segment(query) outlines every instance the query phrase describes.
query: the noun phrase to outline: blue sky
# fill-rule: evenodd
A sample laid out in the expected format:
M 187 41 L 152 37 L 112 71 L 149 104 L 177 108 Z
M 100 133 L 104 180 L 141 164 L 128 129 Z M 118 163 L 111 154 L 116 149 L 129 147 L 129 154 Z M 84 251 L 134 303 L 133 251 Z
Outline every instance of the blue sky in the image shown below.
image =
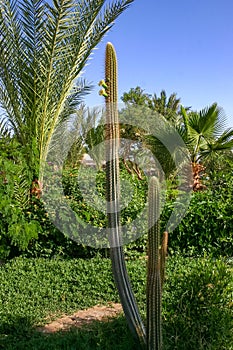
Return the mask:
M 228 118 L 228 126 L 233 127 L 233 22 L 232 18 L 233 10 L 233 0 L 165 0 L 161 1 L 153 0 L 135 0 L 133 4 L 118 18 L 115 24 L 95 50 L 90 61 L 83 74 L 84 78 L 95 86 L 92 92 L 85 99 L 86 104 L 90 106 L 98 105 L 104 103 L 103 98 L 98 95 L 99 88 L 98 83 L 104 76 L 104 56 L 105 46 L 108 41 L 112 42 L 115 47 L 118 59 L 119 87 L 119 97 L 132 87 L 140 86 L 148 93 L 159 93 L 164 88 L 168 96 L 175 91 L 181 99 L 181 103 L 185 106 L 192 106 L 192 110 L 200 110 L 216 101 L 223 108 Z

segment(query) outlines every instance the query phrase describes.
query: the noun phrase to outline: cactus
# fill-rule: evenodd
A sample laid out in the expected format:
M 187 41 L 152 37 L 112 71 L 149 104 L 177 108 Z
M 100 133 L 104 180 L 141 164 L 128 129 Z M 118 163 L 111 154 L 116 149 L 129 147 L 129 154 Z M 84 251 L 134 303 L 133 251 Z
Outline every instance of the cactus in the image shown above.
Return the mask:
M 161 252 L 165 250 L 160 248 L 160 226 L 159 222 L 160 208 L 160 204 L 159 183 L 156 177 L 151 177 L 149 185 L 148 200 L 149 204 L 148 223 L 149 228 L 148 233 L 148 255 L 147 278 L 147 350 L 161 350 L 162 346 L 162 338 L 161 315 L 162 286 L 161 279 L 161 266 L 163 271 L 162 273 L 164 276 L 164 264 L 161 260 Z
M 107 211 L 110 247 L 110 255 L 112 263 L 112 268 L 115 281 L 123 308 L 130 330 L 142 348 L 147 348 L 147 350 L 161 350 L 162 346 L 161 312 L 162 288 L 164 278 L 165 260 L 167 251 L 168 233 L 164 232 L 161 247 L 160 244 L 160 228 L 158 219 L 160 211 L 160 204 L 159 183 L 156 177 L 152 177 L 149 184 L 148 200 L 149 204 L 148 223 L 149 227 L 148 232 L 148 255 L 147 278 L 147 331 L 145 331 L 132 290 L 127 272 L 122 245 L 120 219 L 120 206 L 119 202 L 120 194 L 119 159 L 118 153 L 119 147 L 119 128 L 117 102 L 117 62 L 115 50 L 112 44 L 108 43 L 106 47 L 105 66 L 105 80 L 100 80 L 99 85 L 101 86 L 100 95 L 105 96 L 106 108 L 106 124 L 105 129 L 106 149 L 106 189 Z
M 145 345 L 146 341 L 145 331 L 132 290 L 127 272 L 122 245 L 120 221 L 120 209 L 119 205 L 120 189 L 119 166 L 118 150 L 119 148 L 119 128 L 117 102 L 117 62 L 115 50 L 112 44 L 108 43 L 106 47 L 105 66 L 105 80 L 98 83 L 103 87 L 101 94 L 105 96 L 106 108 L 106 126 L 105 130 L 106 144 L 106 189 L 107 211 L 110 247 L 110 255 L 112 263 L 112 268 L 115 281 L 119 294 L 124 312 L 129 326 L 134 336 L 142 347 Z
M 160 223 L 159 219 L 160 211 L 160 201 L 159 182 L 157 178 L 153 176 L 150 180 L 149 186 L 148 197 L 149 206 L 148 215 L 148 253 L 147 276 L 147 331 L 146 335 L 147 339 L 147 350 L 162 350 L 162 322 L 161 318 L 162 296 L 162 290 L 164 281 L 165 269 L 165 263 L 167 252 L 168 236 L 168 232 L 164 231 L 162 242 L 160 236 Z

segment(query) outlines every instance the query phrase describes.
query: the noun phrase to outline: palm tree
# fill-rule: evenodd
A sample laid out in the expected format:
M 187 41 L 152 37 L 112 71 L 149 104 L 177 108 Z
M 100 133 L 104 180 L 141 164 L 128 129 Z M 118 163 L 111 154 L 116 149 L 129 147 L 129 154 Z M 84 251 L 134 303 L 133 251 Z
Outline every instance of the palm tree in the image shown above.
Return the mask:
M 182 106 L 181 109 L 182 123 L 179 127 L 179 131 L 185 142 L 189 150 L 193 167 L 194 182 L 196 180 L 197 189 L 199 188 L 200 182 L 200 173 L 204 171 L 207 167 L 211 172 L 211 167 L 214 167 L 217 162 L 221 159 L 232 158 L 233 142 L 233 129 L 231 128 L 225 129 L 226 121 L 226 117 L 224 114 L 222 109 L 218 107 L 217 102 L 208 107 L 204 108 L 199 112 L 187 112 Z
M 178 116 L 180 112 L 180 103 L 181 99 L 177 98 L 177 94 L 176 93 L 172 93 L 168 98 L 166 93 L 163 89 L 158 97 L 155 93 L 151 98 L 148 105 L 152 110 L 156 111 L 162 115 L 169 121 L 176 122 Z
M 27 148 L 28 163 L 37 178 L 39 169 L 45 162 L 52 136 L 58 125 L 69 118 L 75 111 L 82 98 L 83 94 L 88 92 L 91 88 L 82 80 L 78 79 L 89 57 L 96 45 L 100 42 L 104 35 L 112 26 L 115 20 L 134 0 L 119 0 L 110 4 L 103 0 L 88 0 L 84 1 L 66 0 L 53 0 L 52 5 L 42 0 L 2 0 L 0 11 L 0 107 L 4 113 L 4 118 L 8 121 L 8 126 L 22 147 Z
M 224 153 L 227 154 L 233 147 L 233 129 L 231 128 L 225 129 L 226 119 L 222 109 L 218 107 L 217 102 L 208 107 L 204 108 L 199 112 L 191 112 L 189 113 L 181 106 L 181 113 L 183 120 L 183 130 L 185 139 L 191 155 L 192 162 L 196 163 L 200 162 L 204 163 L 210 159 Z
M 128 91 L 130 92 L 124 92 L 121 98 L 122 101 L 127 104 L 128 103 L 132 105 L 137 105 L 141 106 L 148 105 L 150 99 L 150 95 L 144 92 L 144 91 L 141 87 L 137 86 L 136 88 L 132 88 Z
M 180 103 L 181 99 L 177 98 L 177 94 L 173 93 L 168 97 L 164 89 L 160 92 L 160 96 L 157 96 L 155 92 L 152 96 L 151 94 L 145 93 L 141 87 L 137 86 L 136 88 L 131 88 L 128 93 L 123 93 L 121 100 L 127 104 L 141 106 L 147 106 L 152 110 L 157 112 L 164 116 L 166 119 L 173 122 L 177 120 L 180 113 L 180 109 L 181 105 Z M 187 110 L 190 108 L 188 107 L 185 109 Z
M 104 120 L 103 122 L 104 114 L 104 110 L 96 107 L 94 108 L 88 108 L 82 104 L 76 111 L 76 112 L 72 117 L 70 124 L 71 124 L 68 128 L 67 138 L 72 141 L 68 143 L 72 145 L 67 155 L 66 162 L 67 166 L 73 167 L 79 165 L 85 153 L 88 153 L 91 157 L 99 170 L 102 168 L 102 164 L 104 151 Z

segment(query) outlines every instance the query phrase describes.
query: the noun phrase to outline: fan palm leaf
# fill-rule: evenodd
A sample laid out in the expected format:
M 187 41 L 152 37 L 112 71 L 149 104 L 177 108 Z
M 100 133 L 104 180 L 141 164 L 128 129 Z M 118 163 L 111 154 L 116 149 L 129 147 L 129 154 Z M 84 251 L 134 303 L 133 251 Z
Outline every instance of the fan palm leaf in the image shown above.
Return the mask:
M 233 143 L 233 133 L 232 129 L 224 130 L 226 123 L 226 117 L 222 109 L 218 107 L 219 106 L 215 103 L 210 106 L 203 109 L 199 112 L 187 112 L 182 106 L 181 109 L 182 121 L 183 133 L 185 136 L 185 140 L 186 144 L 189 149 L 191 154 L 192 160 L 195 163 L 202 160 L 211 154 L 221 151 L 232 149 Z
M 228 152 L 232 150 L 233 150 L 233 130 L 229 128 L 229 129 L 225 130 L 220 137 L 215 140 L 206 143 L 203 148 L 200 149 L 200 155 L 199 160 L 203 161 L 205 159 L 217 157 L 225 154 L 228 158 L 228 154 L 232 159 L 232 152 Z

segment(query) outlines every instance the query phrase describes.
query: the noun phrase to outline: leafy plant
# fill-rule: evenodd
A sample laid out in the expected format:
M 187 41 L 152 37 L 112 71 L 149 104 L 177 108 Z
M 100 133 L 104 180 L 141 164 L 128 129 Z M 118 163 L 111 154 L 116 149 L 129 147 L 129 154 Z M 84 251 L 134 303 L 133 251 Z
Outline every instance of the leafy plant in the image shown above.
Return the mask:
M 32 175 L 29 170 L 23 154 L 19 149 L 19 143 L 14 139 L 8 138 L 6 139 L 1 139 L 0 144 L 1 153 L 0 162 L 0 193 L 1 197 L 0 208 L 0 218 L 1 222 L 0 227 L 0 258 L 4 259 L 10 255 L 15 250 L 25 250 L 30 242 L 38 237 L 38 231 L 40 231 L 40 223 L 36 220 L 30 220 L 28 213 L 29 213 L 31 205 L 31 195 L 29 190 L 30 186 L 30 179 L 32 179 Z
M 83 80 L 78 79 L 92 51 L 111 27 L 116 19 L 129 5 L 134 0 L 122 0 L 106 4 L 105 0 L 95 1 L 87 1 L 61 0 L 49 2 L 38 0 L 17 1 L 13 0 L 2 0 L 0 10 L 0 106 L 2 114 L 0 125 L 1 144 L 5 142 L 1 156 L 0 163 L 1 219 L 2 223 L 0 235 L 1 247 L 0 255 L 5 258 L 13 250 L 11 245 L 16 246 L 16 250 L 24 250 L 43 232 L 45 213 L 40 204 L 37 217 L 33 219 L 37 205 L 31 197 L 39 197 L 41 193 L 43 184 L 38 179 L 40 173 L 42 181 L 43 169 L 51 142 L 52 137 L 61 125 L 67 125 L 71 115 L 75 112 L 85 93 L 89 92 L 90 88 Z M 9 158 L 6 154 L 6 149 L 13 144 L 14 151 Z M 77 149 L 81 144 L 76 144 Z
M 39 169 L 43 169 L 52 136 L 59 124 L 68 120 L 80 102 L 83 94 L 88 92 L 90 88 L 82 80 L 78 79 L 92 51 L 101 40 L 105 34 L 112 26 L 114 21 L 129 5 L 134 0 L 124 0 L 111 3 L 105 6 L 105 0 L 95 1 L 54 0 L 50 3 L 39 0 L 28 0 L 21 2 L 12 0 L 8 1 L 3 0 L 1 4 L 0 15 L 0 30 L 2 34 L 0 41 L 0 103 L 8 123 L 18 141 L 22 147 L 27 147 L 28 151 L 25 155 L 35 177 L 39 175 Z
M 193 193 L 189 207 L 184 218 L 177 228 L 172 232 L 169 247 L 171 254 L 179 251 L 184 254 L 191 255 L 202 255 L 207 254 L 215 256 L 223 255 L 224 256 L 231 256 L 232 254 L 233 231 L 232 208 L 232 170 L 228 173 L 220 173 L 216 176 L 214 181 L 212 180 L 207 182 L 207 189 L 198 193 Z M 172 199 L 175 194 L 170 192 L 171 197 L 166 202 L 162 217 L 162 221 L 165 222 L 173 209 L 173 204 Z

